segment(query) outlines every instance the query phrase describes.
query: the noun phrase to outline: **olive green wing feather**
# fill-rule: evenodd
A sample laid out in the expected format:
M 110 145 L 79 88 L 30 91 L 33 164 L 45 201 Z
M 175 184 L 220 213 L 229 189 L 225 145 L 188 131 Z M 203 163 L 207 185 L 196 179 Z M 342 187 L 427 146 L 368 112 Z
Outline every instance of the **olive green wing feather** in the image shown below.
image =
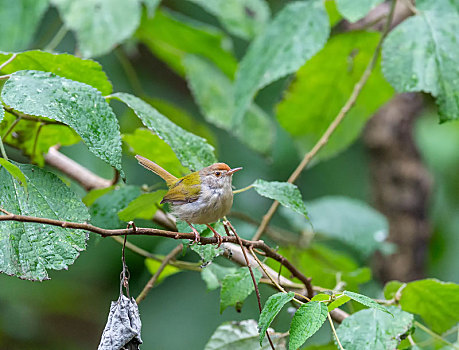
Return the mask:
M 192 177 L 187 176 L 180 179 L 171 186 L 169 190 L 163 198 L 161 203 L 171 203 L 175 204 L 186 203 L 190 203 L 196 201 L 199 197 L 201 190 L 201 186 L 199 182 L 199 177 Z

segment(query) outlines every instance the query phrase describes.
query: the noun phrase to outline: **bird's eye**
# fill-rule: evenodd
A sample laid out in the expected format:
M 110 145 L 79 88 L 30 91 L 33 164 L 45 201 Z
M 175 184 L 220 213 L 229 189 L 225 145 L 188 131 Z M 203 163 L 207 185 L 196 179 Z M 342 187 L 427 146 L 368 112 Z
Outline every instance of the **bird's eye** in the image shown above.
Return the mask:
M 215 176 L 220 177 L 221 176 L 221 172 L 217 171 L 216 173 L 215 171 Z

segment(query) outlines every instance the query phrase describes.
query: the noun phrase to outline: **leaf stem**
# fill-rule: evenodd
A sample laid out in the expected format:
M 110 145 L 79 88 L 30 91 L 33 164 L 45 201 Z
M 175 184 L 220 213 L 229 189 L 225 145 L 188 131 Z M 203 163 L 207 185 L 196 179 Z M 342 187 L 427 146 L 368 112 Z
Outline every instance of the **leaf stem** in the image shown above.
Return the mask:
M 44 49 L 46 51 L 53 51 L 59 44 L 64 38 L 68 31 L 68 28 L 63 24 L 56 33 L 55 35 Z
M 253 189 L 253 185 L 248 185 L 250 186 L 244 187 L 244 188 L 233 191 L 233 194 L 237 194 L 251 189 L 252 187 Z
M 158 269 L 147 283 L 139 295 L 136 299 L 136 303 L 138 304 L 145 299 L 146 296 L 153 287 L 155 284 L 160 275 L 171 260 L 182 251 L 183 247 L 183 244 L 180 244 L 174 248 L 163 260 L 160 265 Z
M 8 157 L 5 150 L 2 140 L 1 136 L 0 139 L 0 149 L 2 157 L 6 160 L 8 160 Z
M 397 0 L 393 0 L 391 6 L 383 32 L 372 57 L 360 79 L 355 85 L 350 96 L 333 121 L 312 149 L 312 150 L 305 155 L 303 159 L 286 182 L 293 183 L 297 180 L 301 173 L 321 148 L 327 144 L 329 139 L 355 103 L 359 95 L 370 76 L 378 59 L 382 44 L 390 29 L 393 18 L 395 7 Z M 268 225 L 272 217 L 275 213 L 279 205 L 279 201 L 274 201 L 266 214 L 263 218 L 261 223 L 252 239 L 253 240 L 257 240 L 261 237 Z
M 414 321 L 414 325 L 422 330 L 434 338 L 454 348 L 455 349 L 459 349 L 459 346 L 455 345 L 456 344 L 451 343 L 436 333 L 431 330 L 430 329 L 419 322 L 418 321 Z
M 330 315 L 330 312 L 327 313 L 328 320 L 329 320 L 332 331 L 339 346 L 340 350 L 344 350 L 344 349 L 340 341 L 336 332 L 336 330 L 334 326 L 333 321 Z
M 6 61 L 2 64 L 0 66 L 0 71 L 7 65 L 13 61 L 17 56 L 16 52 L 15 54 L 14 52 L 13 55 Z

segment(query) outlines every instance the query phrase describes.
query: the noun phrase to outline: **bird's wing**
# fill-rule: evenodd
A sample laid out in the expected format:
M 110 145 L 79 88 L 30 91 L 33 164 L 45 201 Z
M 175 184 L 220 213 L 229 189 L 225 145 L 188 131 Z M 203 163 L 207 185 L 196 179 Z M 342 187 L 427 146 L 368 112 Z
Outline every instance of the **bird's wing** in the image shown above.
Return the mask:
M 177 204 L 182 203 L 190 203 L 196 201 L 199 197 L 200 192 L 201 188 L 200 184 L 185 185 L 182 178 L 173 185 L 162 199 L 161 203 L 173 203 Z

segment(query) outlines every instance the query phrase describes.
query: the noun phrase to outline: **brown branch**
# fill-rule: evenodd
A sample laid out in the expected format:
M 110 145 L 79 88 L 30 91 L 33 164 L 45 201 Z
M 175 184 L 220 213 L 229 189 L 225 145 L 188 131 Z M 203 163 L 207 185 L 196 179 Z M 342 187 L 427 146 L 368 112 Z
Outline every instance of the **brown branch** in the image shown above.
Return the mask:
M 138 304 L 143 300 L 144 300 L 146 296 L 153 287 L 155 284 L 160 275 L 168 264 L 172 260 L 181 252 L 183 248 L 183 244 L 180 244 L 174 248 L 163 260 L 160 265 L 158 269 L 147 283 L 139 295 L 136 299 L 136 303 Z
M 294 183 L 298 178 L 301 173 L 321 148 L 327 144 L 329 139 L 355 103 L 360 93 L 371 74 L 379 56 L 383 41 L 387 35 L 390 29 L 390 25 L 392 21 L 395 7 L 397 1 L 393 0 L 391 6 L 384 30 L 379 41 L 372 57 L 360 79 L 355 85 L 350 96 L 333 121 L 312 149 L 312 150 L 305 155 L 303 159 L 291 175 L 287 181 L 289 183 Z M 261 223 L 252 239 L 254 240 L 258 240 L 265 230 L 279 205 L 279 201 L 274 201 L 266 214 L 263 218 Z
M 66 175 L 80 184 L 84 188 L 88 191 L 94 189 L 101 188 L 105 188 L 111 186 L 111 180 L 105 179 L 96 175 L 78 163 L 69 158 L 58 151 L 56 146 L 51 147 L 45 157 L 45 161 L 50 165 L 56 168 Z

